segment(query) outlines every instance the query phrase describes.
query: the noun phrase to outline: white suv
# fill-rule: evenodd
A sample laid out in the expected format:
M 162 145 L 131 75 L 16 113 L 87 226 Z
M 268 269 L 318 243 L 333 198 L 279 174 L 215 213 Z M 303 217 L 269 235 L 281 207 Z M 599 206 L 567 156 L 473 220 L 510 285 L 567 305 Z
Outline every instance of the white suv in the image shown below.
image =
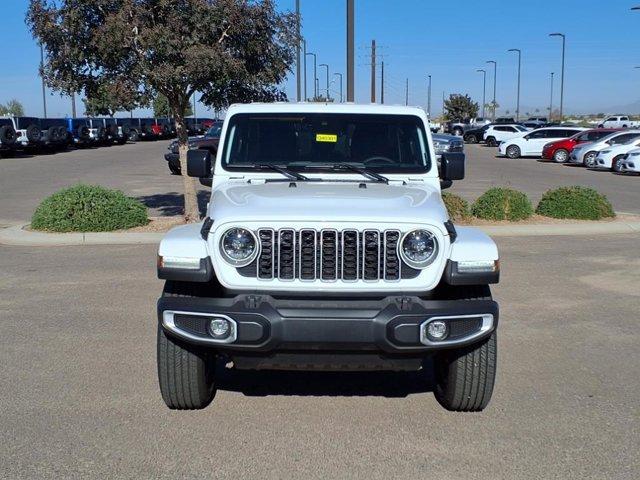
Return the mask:
M 215 358 L 232 361 L 235 369 L 418 370 L 429 357 L 435 366 L 435 396 L 445 408 L 458 411 L 483 410 L 491 396 L 495 377 L 498 306 L 492 299 L 488 285 L 499 280 L 498 251 L 494 242 L 478 228 L 453 226 L 441 197 L 441 188 L 464 176 L 464 153 L 442 153 L 440 173 L 424 109 L 374 105 L 273 103 L 230 106 L 225 119 L 215 161 L 208 150 L 191 149 L 187 154 L 187 175 L 194 177 L 212 177 L 211 197 L 204 222 L 174 228 L 163 238 L 158 251 L 158 277 L 167 281 L 158 305 L 157 355 L 160 389 L 167 406 L 178 409 L 204 408 L 213 398 L 216 389 Z
M 484 132 L 483 137 L 487 146 L 497 146 L 501 142 L 518 134 L 531 130 L 518 124 L 505 125 L 499 124 L 501 125 L 492 125 Z
M 579 127 L 547 127 L 521 133 L 516 136 L 503 141 L 499 146 L 499 154 L 513 159 L 523 157 L 541 157 L 543 148 L 546 144 L 568 138 L 587 129 Z

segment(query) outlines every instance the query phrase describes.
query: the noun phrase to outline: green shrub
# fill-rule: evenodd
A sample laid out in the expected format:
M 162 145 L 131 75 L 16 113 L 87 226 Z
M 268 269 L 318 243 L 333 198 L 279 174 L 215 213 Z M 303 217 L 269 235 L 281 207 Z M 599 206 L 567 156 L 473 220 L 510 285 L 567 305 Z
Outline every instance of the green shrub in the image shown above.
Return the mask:
M 144 225 L 149 222 L 146 207 L 138 201 L 126 196 L 120 191 L 107 189 L 101 186 L 79 184 L 59 191 L 47 198 L 39 205 L 33 215 L 31 225 L 32 229 L 60 232 L 80 231 L 87 232 L 110 231 Z
M 469 205 L 467 201 L 457 195 L 446 192 L 442 192 L 442 198 L 443 200 L 449 215 L 450 219 L 454 221 L 460 221 L 467 220 L 470 216 Z
M 594 220 L 598 220 L 602 218 L 615 216 L 612 206 L 605 196 L 599 193 L 595 189 L 579 186 L 570 186 L 547 191 L 543 196 L 536 209 L 536 213 L 549 217 Z
M 492 220 L 505 220 L 516 221 L 530 218 L 534 212 L 532 204 L 524 193 L 508 188 L 497 187 L 490 189 L 477 199 L 472 208 L 472 212 L 477 218 Z

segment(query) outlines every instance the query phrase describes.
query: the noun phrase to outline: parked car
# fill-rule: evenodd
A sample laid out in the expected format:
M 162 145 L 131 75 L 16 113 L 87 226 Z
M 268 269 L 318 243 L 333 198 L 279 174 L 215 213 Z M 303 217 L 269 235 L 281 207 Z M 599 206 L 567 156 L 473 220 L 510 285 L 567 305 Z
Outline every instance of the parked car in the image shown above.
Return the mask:
M 620 171 L 624 173 L 640 173 L 640 148 L 638 149 L 634 149 L 628 152 L 624 159 L 620 165 Z
M 492 147 L 496 146 L 501 142 L 518 134 L 529 131 L 526 127 L 516 124 L 493 124 L 483 134 L 484 141 L 487 145 Z
M 498 124 L 513 124 L 517 123 L 513 117 L 497 117 L 493 122 L 493 123 Z
M 108 137 L 108 133 L 105 124 L 104 119 L 100 118 L 88 118 L 89 134 L 90 134 L 91 144 L 101 146 L 110 144 Z
M 6 156 L 11 156 L 15 154 L 16 148 L 16 143 L 18 136 L 13 126 L 13 123 L 10 118 L 0 118 L 0 154 Z
M 200 135 L 205 134 L 206 130 L 202 123 L 200 118 L 189 117 L 184 119 L 188 134 L 191 135 Z
M 640 126 L 639 122 L 631 121 L 628 116 L 615 115 L 604 118 L 598 126 L 600 128 L 627 128 L 636 127 Z
M 541 156 L 543 147 L 548 143 L 567 138 L 587 129 L 576 127 L 546 127 L 543 128 L 521 133 L 500 143 L 498 153 L 512 159 L 531 156 L 537 157 Z
M 570 156 L 573 150 L 578 146 L 583 144 L 596 142 L 602 138 L 618 131 L 617 129 L 591 129 L 577 134 L 569 138 L 546 144 L 543 148 L 542 153 L 542 159 L 547 160 L 552 160 L 557 163 L 564 163 L 570 160 Z
M 156 118 L 156 126 L 160 126 L 162 138 L 166 139 L 169 138 L 174 138 L 176 135 L 176 129 L 174 120 L 170 118 Z
M 135 136 L 131 129 L 139 128 L 139 123 L 137 119 L 135 120 L 131 118 L 115 118 L 116 122 L 118 126 L 118 143 L 122 145 L 129 141 L 135 141 L 138 139 L 137 134 L 137 129 L 135 132 Z
M 445 134 L 432 134 L 433 143 L 437 158 L 440 158 L 443 153 L 452 152 L 464 152 L 464 143 L 462 139 L 458 136 Z
M 39 119 L 34 117 L 11 117 L 12 124 L 17 134 L 16 144 L 18 149 L 25 151 L 35 151 L 40 147 L 42 136 Z
M 490 120 L 482 117 L 478 117 L 476 118 L 462 121 L 454 122 L 446 122 L 445 125 L 444 133 L 449 133 L 458 136 L 462 136 L 468 130 L 475 129 L 487 124 L 491 123 Z
M 188 175 L 197 179 L 215 173 L 205 221 L 176 227 L 165 235 L 158 248 L 157 275 L 167 283 L 154 309 L 158 319 L 156 355 L 160 392 L 167 407 L 174 409 L 202 409 L 216 396 L 216 365 L 222 357 L 238 370 L 421 370 L 427 358 L 433 367 L 435 397 L 444 408 L 454 411 L 480 411 L 486 407 L 492 394 L 497 366 L 498 304 L 491 298 L 490 285 L 499 282 L 499 257 L 496 245 L 480 228 L 453 226 L 441 196 L 440 182 L 447 184 L 464 177 L 464 153 L 444 153 L 439 175 L 424 109 L 375 105 L 340 105 L 305 103 L 267 103 L 230 106 L 225 121 L 222 155 L 212 156 L 209 151 L 197 149 L 188 151 Z
M 548 126 L 549 122 L 547 117 L 535 116 L 534 117 L 530 117 L 522 123 L 526 126 L 533 129 L 540 128 L 547 126 Z
M 486 125 L 468 130 L 464 133 L 463 138 L 465 142 L 474 144 L 475 143 L 480 143 L 484 141 L 484 132 L 489 128 L 496 124 L 486 124 Z
M 189 137 L 188 141 L 189 149 L 201 149 L 209 151 L 213 155 L 215 155 L 217 151 L 223 122 L 219 121 L 213 123 L 211 126 L 203 136 L 199 136 Z M 171 173 L 175 175 L 181 175 L 181 168 L 179 158 L 178 140 L 176 139 L 169 144 L 168 149 L 170 151 L 165 154 L 165 159 L 168 163 L 168 167 Z
M 51 151 L 59 151 L 67 149 L 72 142 L 71 135 L 68 130 L 67 119 L 63 118 L 46 118 L 44 119 L 40 119 L 40 125 L 42 134 L 41 141 L 41 145 L 44 150 Z
M 586 166 L 592 164 L 598 152 L 611 146 L 625 143 L 635 138 L 640 134 L 640 130 L 614 130 L 614 131 L 596 141 L 584 143 L 574 148 L 569 156 L 568 163 Z
M 610 170 L 620 172 L 622 163 L 626 158 L 626 154 L 640 146 L 640 132 L 634 139 L 630 140 L 625 143 L 613 145 L 598 152 L 594 160 L 586 166 L 598 170 Z
M 91 136 L 89 120 L 85 118 L 69 118 L 65 119 L 68 133 L 67 137 L 70 138 L 72 144 L 77 147 L 84 147 L 93 144 L 94 142 Z

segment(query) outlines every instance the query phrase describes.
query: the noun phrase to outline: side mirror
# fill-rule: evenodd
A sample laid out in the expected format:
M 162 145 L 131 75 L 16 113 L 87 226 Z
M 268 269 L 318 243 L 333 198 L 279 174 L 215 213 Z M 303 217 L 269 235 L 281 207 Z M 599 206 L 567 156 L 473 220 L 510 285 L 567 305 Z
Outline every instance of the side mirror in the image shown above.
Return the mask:
M 197 149 L 187 151 L 187 175 L 191 177 L 195 177 L 199 178 L 211 176 L 211 156 L 209 150 Z
M 448 152 L 441 155 L 440 178 L 445 182 L 456 180 L 462 180 L 465 175 L 465 154 L 460 152 Z
M 528 141 L 531 137 L 529 136 L 531 135 L 525 135 L 523 138 Z

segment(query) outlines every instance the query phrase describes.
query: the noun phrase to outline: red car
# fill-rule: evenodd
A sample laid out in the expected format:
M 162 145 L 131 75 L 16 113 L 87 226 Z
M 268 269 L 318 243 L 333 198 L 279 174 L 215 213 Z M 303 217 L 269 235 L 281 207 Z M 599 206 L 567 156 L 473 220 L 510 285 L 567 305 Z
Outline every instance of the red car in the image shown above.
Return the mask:
M 601 138 L 620 129 L 602 128 L 598 128 L 579 132 L 571 137 L 547 144 L 543 147 L 542 156 L 542 160 L 552 160 L 557 163 L 565 163 L 569 158 L 571 152 L 575 146 L 582 143 L 598 141 Z

